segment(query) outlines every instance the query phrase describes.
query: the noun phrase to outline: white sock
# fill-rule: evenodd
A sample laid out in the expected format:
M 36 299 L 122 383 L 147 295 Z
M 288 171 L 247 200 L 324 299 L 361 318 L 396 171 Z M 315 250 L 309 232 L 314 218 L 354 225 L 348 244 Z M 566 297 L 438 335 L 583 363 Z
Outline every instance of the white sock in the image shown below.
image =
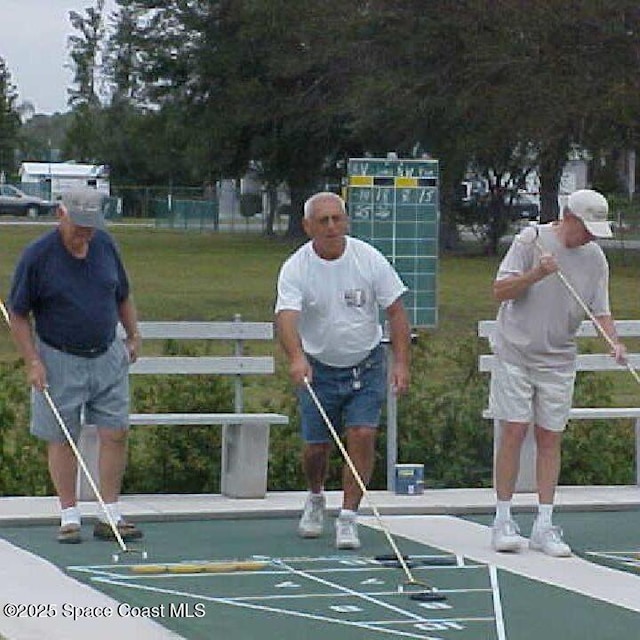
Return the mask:
M 538 514 L 535 521 L 535 526 L 548 527 L 552 526 L 553 504 L 540 504 L 538 508 Z
M 114 524 L 116 524 L 122 519 L 120 513 L 119 502 L 113 503 L 105 504 L 105 509 L 110 515 Z M 108 524 L 109 520 L 106 514 L 101 511 L 99 515 L 99 519 L 104 523 Z
M 495 522 L 503 522 L 507 521 L 511 519 L 511 501 L 502 501 L 498 500 L 496 504 Z
M 61 526 L 64 526 L 68 524 L 81 524 L 81 515 L 79 510 L 77 506 L 73 506 L 61 510 Z
M 355 511 L 349 510 L 342 508 L 339 513 L 339 518 L 344 519 L 350 519 L 355 521 L 357 517 L 357 515 Z

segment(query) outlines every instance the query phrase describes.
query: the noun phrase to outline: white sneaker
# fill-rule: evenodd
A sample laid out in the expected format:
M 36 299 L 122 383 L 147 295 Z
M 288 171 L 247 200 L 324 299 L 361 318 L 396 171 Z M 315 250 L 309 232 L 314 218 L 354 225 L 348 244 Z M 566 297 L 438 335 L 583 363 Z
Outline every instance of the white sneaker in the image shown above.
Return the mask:
M 326 505 L 326 499 L 324 495 L 316 496 L 309 494 L 306 500 L 302 516 L 299 522 L 298 529 L 299 535 L 304 538 L 317 538 L 322 534 L 324 521 L 324 513 Z
M 492 533 L 491 544 L 494 550 L 501 552 L 519 552 L 521 545 L 520 531 L 517 524 L 512 519 L 494 522 Z
M 356 517 L 339 517 L 335 520 L 336 536 L 336 545 L 337 549 L 358 549 L 361 545 L 358 534 Z
M 529 542 L 530 549 L 541 551 L 546 554 L 553 557 L 567 557 L 572 555 L 571 548 L 562 540 L 562 531 L 560 527 L 556 526 L 538 527 L 534 523 Z

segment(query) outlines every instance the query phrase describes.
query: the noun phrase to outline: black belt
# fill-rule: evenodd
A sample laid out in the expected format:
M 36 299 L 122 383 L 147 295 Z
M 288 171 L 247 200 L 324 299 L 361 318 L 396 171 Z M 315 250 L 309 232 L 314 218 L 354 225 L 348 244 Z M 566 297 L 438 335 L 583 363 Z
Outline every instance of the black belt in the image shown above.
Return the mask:
M 72 355 L 85 358 L 95 358 L 107 352 L 112 343 L 104 345 L 88 348 L 82 348 L 71 345 L 60 345 L 50 341 L 50 340 L 40 337 L 41 341 L 48 345 L 50 347 L 59 351 Z

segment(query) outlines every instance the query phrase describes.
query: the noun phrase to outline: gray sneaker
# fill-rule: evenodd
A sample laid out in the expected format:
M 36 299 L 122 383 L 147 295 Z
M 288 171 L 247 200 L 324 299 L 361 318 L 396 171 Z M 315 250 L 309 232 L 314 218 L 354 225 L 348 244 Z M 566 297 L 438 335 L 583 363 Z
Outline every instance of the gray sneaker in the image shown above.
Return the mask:
M 358 534 L 356 517 L 339 517 L 335 520 L 336 536 L 336 548 L 344 550 L 351 549 L 358 549 L 361 545 Z
M 491 542 L 493 549 L 499 552 L 519 552 L 521 545 L 520 531 L 517 524 L 511 519 L 507 520 L 494 522 L 492 529 L 492 535 Z
M 571 549 L 569 545 L 565 543 L 562 537 L 563 533 L 561 528 L 557 526 L 537 527 L 534 523 L 529 542 L 529 547 L 533 550 L 541 551 L 546 554 L 553 557 L 568 557 L 572 555 Z
M 298 532 L 301 537 L 306 538 L 317 538 L 322 534 L 324 521 L 324 513 L 326 505 L 326 499 L 324 495 L 316 496 L 309 494 L 307 497 L 302 515 L 298 527 Z

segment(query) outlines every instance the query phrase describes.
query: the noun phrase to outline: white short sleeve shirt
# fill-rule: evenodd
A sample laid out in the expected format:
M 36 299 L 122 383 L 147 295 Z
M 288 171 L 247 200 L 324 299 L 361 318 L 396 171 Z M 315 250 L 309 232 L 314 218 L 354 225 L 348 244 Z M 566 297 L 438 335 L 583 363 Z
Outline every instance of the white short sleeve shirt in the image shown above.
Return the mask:
M 290 310 L 300 311 L 299 331 L 304 351 L 325 364 L 337 367 L 353 366 L 363 360 L 382 338 L 382 329 L 379 319 L 379 310 L 387 308 L 408 290 L 395 270 L 385 257 L 375 248 L 363 241 L 347 235 L 345 251 L 340 258 L 333 260 L 322 259 L 315 252 L 311 241 L 302 246 L 283 265 L 279 273 L 275 311 Z

